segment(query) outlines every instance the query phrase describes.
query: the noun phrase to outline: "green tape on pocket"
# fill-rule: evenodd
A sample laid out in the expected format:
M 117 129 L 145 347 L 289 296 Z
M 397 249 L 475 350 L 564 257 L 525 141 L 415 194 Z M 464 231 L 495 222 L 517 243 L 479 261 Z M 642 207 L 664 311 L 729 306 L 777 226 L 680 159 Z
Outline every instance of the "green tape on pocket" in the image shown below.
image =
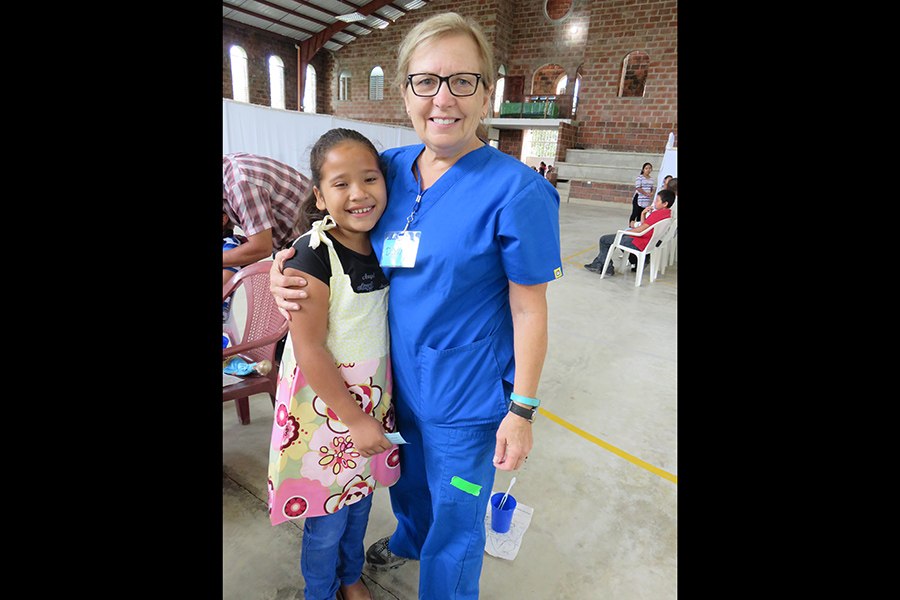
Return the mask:
M 450 483 L 455 487 L 474 496 L 479 496 L 482 486 L 466 481 L 457 476 L 453 476 Z

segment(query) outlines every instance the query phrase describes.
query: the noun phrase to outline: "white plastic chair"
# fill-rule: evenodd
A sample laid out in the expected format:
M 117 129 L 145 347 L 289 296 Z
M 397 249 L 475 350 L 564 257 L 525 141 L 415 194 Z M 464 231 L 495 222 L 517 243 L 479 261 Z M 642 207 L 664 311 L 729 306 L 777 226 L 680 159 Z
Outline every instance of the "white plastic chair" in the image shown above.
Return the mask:
M 624 253 L 620 261 L 620 270 L 624 271 L 628 264 L 627 255 L 634 254 L 637 258 L 638 262 L 635 281 L 635 286 L 640 287 L 645 260 L 649 254 L 651 262 L 651 269 L 650 278 L 651 282 L 655 281 L 657 264 L 660 257 L 656 243 L 665 235 L 672 218 L 663 219 L 652 225 L 647 229 L 637 234 L 624 230 L 618 230 L 614 242 L 610 247 L 601 270 L 601 278 L 605 277 L 606 271 L 612 259 L 614 251 L 621 249 Z M 651 237 L 644 251 L 621 245 L 622 235 L 629 235 L 633 237 Z
M 677 218 L 673 217 L 666 232 L 663 236 L 659 247 L 660 255 L 659 259 L 656 263 L 660 273 L 664 275 L 667 266 L 673 265 L 676 259 L 677 241 L 676 232 L 677 234 Z M 651 259 L 651 267 L 653 262 Z

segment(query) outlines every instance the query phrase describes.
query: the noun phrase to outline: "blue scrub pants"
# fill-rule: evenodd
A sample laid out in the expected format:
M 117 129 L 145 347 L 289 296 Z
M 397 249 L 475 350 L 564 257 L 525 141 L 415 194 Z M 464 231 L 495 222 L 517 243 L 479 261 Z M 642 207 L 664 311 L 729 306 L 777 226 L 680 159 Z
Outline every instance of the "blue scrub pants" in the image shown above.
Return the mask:
M 306 585 L 304 592 L 306 600 L 334 600 L 340 585 L 350 585 L 360 579 L 364 562 L 364 537 L 372 504 L 372 494 L 363 499 L 343 508 L 334 514 L 307 518 L 304 524 L 300 565 L 302 574 Z
M 485 516 L 494 480 L 495 468 L 492 464 L 499 422 L 457 427 L 448 427 L 424 423 L 411 411 L 407 402 L 399 401 L 395 404 L 398 429 L 409 443 L 400 446 L 401 478 L 390 489 L 392 508 L 398 521 L 397 530 L 390 536 L 389 548 L 395 555 L 420 560 L 419 600 L 477 600 L 485 545 Z M 453 475 L 481 486 L 480 494 L 476 497 L 450 484 Z

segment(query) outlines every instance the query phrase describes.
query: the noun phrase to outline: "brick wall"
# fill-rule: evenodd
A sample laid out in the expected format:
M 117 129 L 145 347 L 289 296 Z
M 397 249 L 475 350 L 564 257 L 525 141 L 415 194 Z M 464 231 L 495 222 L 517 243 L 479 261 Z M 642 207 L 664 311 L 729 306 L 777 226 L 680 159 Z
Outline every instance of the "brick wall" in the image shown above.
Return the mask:
M 569 198 L 575 198 L 595 201 L 614 202 L 627 204 L 631 204 L 634 191 L 634 185 L 629 185 L 608 183 L 602 182 L 591 182 L 575 180 L 569 181 Z
M 586 148 L 601 148 L 618 151 L 661 152 L 670 131 L 677 133 L 677 1 L 620 0 L 613 2 L 590 2 L 590 34 L 593 41 L 586 46 L 578 109 L 579 129 L 579 144 Z M 617 97 L 623 59 L 633 50 L 640 50 L 650 55 L 649 70 L 643 97 Z
M 556 93 L 556 83 L 562 76 L 567 74 L 564 68 L 558 65 L 552 64 L 540 69 L 534 76 L 532 83 L 531 95 L 551 95 Z
M 295 111 L 298 105 L 297 96 L 297 52 L 290 40 L 259 30 L 234 26 L 228 21 L 223 20 L 223 98 L 233 98 L 233 92 L 231 76 L 230 49 L 232 45 L 239 45 L 247 53 L 248 63 L 248 78 L 250 103 L 267 106 L 271 106 L 268 61 L 273 54 L 279 57 L 284 63 L 285 107 Z
M 571 124 L 561 123 L 558 131 L 557 148 L 557 152 L 554 165 L 565 161 L 566 153 L 567 150 L 575 147 L 577 132 L 577 128 Z
M 243 28 L 223 19 L 223 97 L 233 99 L 233 91 L 231 74 L 230 49 L 233 44 L 243 48 L 248 58 L 248 76 L 250 103 L 266 106 L 271 106 L 268 60 L 271 55 L 277 55 L 284 63 L 285 109 L 297 111 L 299 106 L 297 78 L 298 53 L 292 40 L 256 29 Z M 322 107 L 330 109 L 330 91 L 326 85 L 320 83 L 317 87 L 317 106 L 320 112 L 326 112 Z M 316 70 L 324 70 L 324 56 L 320 52 L 311 63 Z
M 580 71 L 582 76 L 576 116 L 578 125 L 576 144 L 584 148 L 599 148 L 617 151 L 660 152 L 670 131 L 677 131 L 677 1 L 670 0 L 574 0 L 568 15 L 554 22 L 545 13 L 543 0 L 524 0 L 516 4 L 515 17 L 516 28 L 507 68 L 510 75 L 524 75 L 526 82 L 532 82 L 534 74 L 547 64 L 561 65 L 572 82 Z M 649 73 L 643 98 L 621 98 L 617 97 L 623 60 L 628 53 L 636 50 L 645 51 L 650 57 Z M 526 83 L 526 94 L 544 92 L 528 90 Z
M 524 131 L 519 129 L 499 129 L 498 148 L 502 152 L 518 158 L 522 155 L 522 151 L 524 136 Z
M 320 50 L 311 62 L 317 70 L 317 111 L 347 118 L 410 126 L 399 92 L 392 86 L 399 42 L 413 25 L 434 14 L 451 10 L 478 20 L 494 48 L 497 65 L 504 64 L 508 75 L 525 76 L 525 94 L 532 94 L 535 74 L 548 65 L 559 65 L 572 81 L 581 72 L 577 116 L 577 132 L 571 146 L 619 151 L 660 152 L 670 131 L 677 132 L 677 0 L 572 0 L 569 12 L 559 20 L 551 20 L 544 10 L 544 0 L 433 0 L 422 8 L 408 13 L 384 30 L 374 30 L 335 52 Z M 287 108 L 297 109 L 296 49 L 290 41 L 281 43 L 261 32 L 240 29 L 223 20 L 223 97 L 231 97 L 228 47 L 238 39 L 251 58 L 251 102 L 268 105 L 267 54 L 275 50 L 285 63 Z M 637 49 L 651 56 L 644 97 L 621 98 L 617 96 L 624 56 Z M 368 101 L 368 73 L 378 64 L 385 72 L 384 101 Z M 345 68 L 353 75 L 350 100 L 337 101 L 338 75 Z M 516 147 L 512 132 L 500 141 L 502 147 Z

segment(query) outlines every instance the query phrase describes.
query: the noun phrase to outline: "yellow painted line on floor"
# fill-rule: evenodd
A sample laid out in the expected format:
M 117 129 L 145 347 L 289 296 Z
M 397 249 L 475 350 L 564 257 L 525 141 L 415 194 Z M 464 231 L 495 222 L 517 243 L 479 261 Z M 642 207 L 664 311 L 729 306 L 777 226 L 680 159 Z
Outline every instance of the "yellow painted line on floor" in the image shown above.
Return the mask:
M 593 249 L 594 249 L 594 246 L 592 246 L 563 258 L 561 262 L 566 262 L 571 260 L 580 255 Z
M 543 408 L 538 408 L 539 413 L 543 415 L 567 429 L 595 444 L 615 454 L 636 465 L 676 484 L 677 486 L 677 476 L 667 472 L 619 449 L 566 421 Z
M 562 263 L 577 267 L 582 267 L 583 265 L 580 260 L 573 260 L 578 256 L 594 249 L 594 247 L 590 247 L 583 250 L 563 258 Z M 670 281 L 660 281 L 660 278 L 664 278 L 666 276 L 660 272 L 657 279 L 654 283 L 660 283 L 666 285 L 672 286 L 675 284 Z M 672 267 L 667 265 L 667 269 Z

